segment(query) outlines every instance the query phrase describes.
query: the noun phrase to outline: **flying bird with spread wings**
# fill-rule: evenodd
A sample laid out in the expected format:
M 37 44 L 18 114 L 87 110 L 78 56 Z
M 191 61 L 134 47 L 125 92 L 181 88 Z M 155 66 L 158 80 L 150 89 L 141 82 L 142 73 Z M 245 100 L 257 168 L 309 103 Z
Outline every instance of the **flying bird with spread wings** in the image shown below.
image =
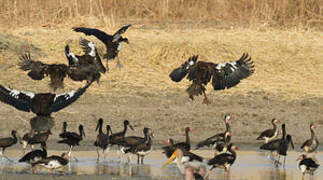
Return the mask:
M 97 51 L 96 47 L 94 43 L 85 39 L 81 38 L 80 40 L 80 44 L 85 54 L 81 55 L 76 55 L 71 52 L 70 51 L 69 45 L 65 45 L 65 54 L 68 60 L 69 65 L 68 74 L 71 79 L 75 81 L 81 81 L 86 80 L 87 82 L 88 83 L 92 81 L 97 81 L 98 83 L 101 76 L 100 72 L 101 73 L 105 73 L 106 69 L 103 65 L 100 57 Z
M 206 90 L 205 86 L 212 80 L 212 85 L 215 90 L 221 90 L 228 89 L 235 86 L 240 83 L 241 80 L 248 77 L 254 73 L 254 64 L 253 62 L 247 53 L 244 53 L 237 61 L 221 63 L 222 64 L 217 64 L 210 62 L 201 61 L 197 61 L 199 55 L 195 55 L 191 57 L 183 64 L 179 67 L 173 70 L 169 75 L 172 81 L 179 82 L 187 75 L 187 79 L 193 83 L 185 90 L 193 101 L 195 96 L 204 95 L 203 104 L 210 104 L 205 92 Z
M 51 117 L 51 113 L 60 111 L 62 109 L 68 106 L 77 100 L 86 90 L 92 83 L 92 82 L 75 91 L 75 90 L 65 93 L 58 94 L 46 93 L 37 93 L 25 91 L 21 91 L 13 89 L 0 85 L 0 101 L 7 104 L 12 106 L 21 111 L 27 112 L 31 112 L 36 113 L 37 117 L 32 118 L 30 122 L 32 129 L 39 131 L 45 131 L 52 128 L 54 124 L 53 123 L 53 118 Z
M 113 60 L 114 58 L 118 57 L 118 56 L 119 50 L 120 52 L 122 42 L 129 44 L 129 42 L 127 38 L 123 38 L 121 35 L 126 32 L 126 30 L 132 25 L 130 24 L 125 26 L 124 26 L 112 35 L 106 33 L 100 30 L 92 28 L 78 27 L 73 28 L 74 31 L 77 32 L 81 32 L 88 36 L 92 35 L 99 39 L 99 40 L 105 44 L 106 48 L 106 54 L 103 56 L 108 60 Z M 122 67 L 118 58 L 117 61 L 117 65 L 118 67 Z M 109 69 L 108 65 L 108 61 L 107 62 L 107 69 Z
M 34 80 L 41 80 L 45 78 L 45 76 L 50 76 L 50 80 L 51 80 L 50 86 L 54 91 L 59 88 L 63 88 L 64 87 L 63 83 L 65 76 L 66 78 L 68 66 L 64 64 L 46 64 L 40 61 L 36 61 L 32 59 L 29 52 L 26 52 L 26 53 L 20 56 L 19 58 L 20 60 L 18 64 L 19 65 L 21 70 L 25 71 L 29 71 L 28 76 Z

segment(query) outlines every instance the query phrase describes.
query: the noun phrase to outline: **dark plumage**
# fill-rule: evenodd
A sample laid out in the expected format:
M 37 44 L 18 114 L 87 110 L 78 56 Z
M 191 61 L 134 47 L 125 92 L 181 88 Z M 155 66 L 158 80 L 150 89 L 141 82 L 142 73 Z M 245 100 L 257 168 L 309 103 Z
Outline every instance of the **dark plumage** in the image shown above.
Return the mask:
M 58 88 L 62 88 L 64 87 L 63 82 L 67 74 L 67 69 L 68 69 L 67 65 L 63 64 L 46 64 L 40 61 L 36 61 L 32 59 L 29 52 L 26 52 L 26 53 L 22 55 L 19 57 L 20 61 L 18 65 L 19 65 L 21 70 L 25 71 L 29 71 L 28 76 L 34 80 L 41 80 L 45 78 L 45 76 L 50 76 L 50 80 L 51 80 L 50 86 L 54 89 L 54 91 Z
M 49 135 L 51 135 L 52 134 L 50 130 L 46 131 L 48 132 L 40 133 L 36 134 L 29 139 L 28 142 L 29 145 L 42 144 L 44 144 L 46 147 L 46 142 L 48 139 Z
M 52 174 L 52 171 L 62 167 L 68 164 L 69 162 L 69 161 L 68 157 L 66 153 L 62 153 L 62 155 L 61 156 L 57 156 L 55 155 L 47 157 L 34 163 L 32 163 L 32 166 L 39 165 L 44 167 L 50 169 L 50 174 Z
M 46 93 L 39 93 L 37 94 L 32 92 L 22 91 L 17 90 L 5 87 L 0 84 L 0 101 L 1 101 L 14 107 L 19 110 L 27 112 L 33 112 L 38 116 L 31 120 L 32 129 L 40 131 L 41 130 L 45 131 L 52 128 L 53 126 L 52 118 L 50 117 L 51 113 L 56 112 L 66 107 L 76 101 L 86 90 L 90 86 L 92 82 L 80 88 L 76 91 L 72 91 L 67 93 L 58 94 Z
M 303 176 L 307 173 L 311 176 L 315 175 L 314 174 L 314 171 L 320 166 L 316 161 L 316 160 L 310 157 L 308 157 L 304 154 L 302 154 L 302 156 L 301 154 L 297 160 L 298 161 L 300 161 L 298 165 L 298 166 L 301 171 L 303 175 Z
M 249 55 L 244 53 L 241 58 L 236 61 L 232 62 L 228 62 L 220 64 L 217 64 L 209 62 L 199 61 L 197 63 L 198 56 L 193 56 L 188 59 L 181 67 L 175 69 L 170 73 L 170 77 L 173 81 L 177 82 L 181 81 L 187 74 L 187 79 L 193 83 L 186 90 L 192 100 L 194 100 L 194 96 L 204 94 L 204 98 L 203 103 L 209 104 L 209 102 L 205 93 L 206 88 L 205 87 L 212 79 L 212 83 L 214 90 L 222 90 L 230 88 L 236 86 L 241 80 L 246 78 L 253 74 L 254 70 L 254 64 Z
M 164 152 L 168 159 L 171 155 L 172 155 L 175 149 L 180 149 L 185 152 L 188 151 L 186 152 L 190 151 L 191 147 L 190 142 L 189 132 L 193 132 L 193 129 L 189 127 L 186 127 L 185 130 L 185 134 L 186 140 L 185 142 L 181 142 L 174 144 L 170 144 L 170 146 L 163 147 Z M 170 138 L 170 143 L 172 143 L 172 141 Z
M 131 24 L 124 26 L 117 31 L 117 32 L 112 35 L 110 35 L 100 30 L 92 28 L 78 27 L 72 29 L 77 32 L 81 32 L 85 34 L 86 35 L 92 35 L 99 39 L 99 40 L 105 44 L 106 48 L 106 54 L 103 56 L 108 60 L 113 59 L 116 57 L 117 57 L 121 47 L 121 43 L 124 42 L 129 43 L 128 39 L 127 38 L 123 38 L 121 35 L 126 32 L 126 30 L 132 25 Z M 118 65 L 120 65 L 119 59 L 118 61 Z M 107 69 L 108 67 L 108 62 L 107 64 Z
M 34 150 L 30 152 L 25 155 L 20 159 L 19 158 L 19 162 L 25 162 L 31 164 L 32 164 L 40 160 L 45 159 L 47 156 L 46 144 L 42 143 L 42 150 L 36 149 L 38 150 Z M 34 171 L 33 164 L 31 167 L 32 173 L 33 175 Z
M 123 138 L 119 143 L 119 145 L 123 146 L 124 147 L 130 147 L 135 145 L 140 144 L 144 142 L 148 139 L 148 134 L 149 134 L 151 130 L 149 128 L 145 127 L 143 130 L 144 137 L 132 136 L 128 136 Z
M 233 144 L 229 144 L 228 147 L 228 149 L 229 153 L 224 153 L 217 155 L 213 158 L 209 160 L 207 164 L 211 166 L 211 170 L 215 168 L 224 168 L 225 170 L 225 174 L 227 180 L 228 169 L 229 170 L 232 165 L 235 161 L 237 156 L 235 150 L 239 150 L 238 149 L 237 147 L 232 145 Z
M 14 130 L 12 130 L 11 133 L 12 137 L 2 138 L 0 140 L 0 148 L 2 148 L 1 155 L 1 156 L 6 158 L 7 160 L 12 161 L 9 158 L 4 155 L 5 149 L 17 143 L 16 131 Z
M 113 145 L 117 144 L 118 145 L 123 142 L 123 138 L 124 138 L 127 131 L 127 128 L 129 125 L 130 129 L 134 130 L 132 126 L 127 119 L 126 121 L 125 119 L 124 123 L 124 127 L 123 131 L 116 133 L 112 134 L 110 137 L 110 144 Z
M 144 156 L 148 155 L 152 149 L 152 143 L 153 133 L 150 128 L 144 128 L 144 132 L 145 136 L 143 140 L 139 139 L 136 143 L 129 146 L 129 148 L 124 150 L 124 153 L 128 153 L 129 152 L 137 155 L 137 164 L 141 163 L 142 164 L 143 164 Z
M 274 118 L 273 117 L 272 122 L 273 127 L 272 129 L 268 129 L 262 132 L 257 138 L 257 140 L 265 140 L 265 143 L 267 143 L 277 137 L 278 133 L 278 129 L 276 123 L 280 122 L 280 121 Z
M 225 134 L 228 132 L 230 132 L 230 128 L 229 121 L 231 119 L 231 115 L 230 114 L 226 114 L 224 117 L 224 121 L 226 126 L 226 128 L 225 132 L 216 134 L 198 143 L 195 149 L 198 149 L 204 146 L 208 146 L 207 147 L 211 146 L 213 147 L 220 142 L 225 142 Z M 227 142 L 230 143 L 231 137 L 232 136 L 228 137 Z
M 285 124 L 283 124 L 282 127 L 282 138 L 280 139 L 274 140 L 261 146 L 260 149 L 269 150 L 272 152 L 272 151 L 276 151 L 279 155 L 279 157 L 278 161 L 274 161 L 276 165 L 278 162 L 279 164 L 280 155 L 284 156 L 284 164 L 285 166 L 285 162 L 287 154 L 287 153 L 289 146 L 290 143 L 292 147 L 294 150 L 294 146 L 291 135 L 287 134 L 287 137 L 286 134 Z
M 101 117 L 98 121 L 97 128 L 96 126 L 96 131 L 98 131 L 98 133 L 96 141 L 94 142 L 94 146 L 98 147 L 97 148 L 97 153 L 98 157 L 97 158 L 97 162 L 99 162 L 99 156 L 100 158 L 99 152 L 99 148 L 101 148 L 103 152 L 104 155 L 105 151 L 108 147 L 110 139 L 109 137 L 111 129 L 110 125 L 107 125 L 106 128 L 107 131 L 106 134 L 104 133 L 102 129 L 103 124 L 103 120 Z
M 315 130 L 316 126 L 314 123 L 312 123 L 310 124 L 311 138 L 307 140 L 302 144 L 301 149 L 303 149 L 306 153 L 310 153 L 315 152 L 319 145 L 319 142 L 315 134 L 314 128 Z
M 83 55 L 74 55 L 71 51 L 70 53 L 70 49 L 68 45 L 66 45 L 65 50 L 65 54 L 67 58 L 69 63 L 69 67 L 68 74 L 71 79 L 75 81 L 81 81 L 86 80 L 88 83 L 92 81 L 96 81 L 99 82 L 100 77 L 100 73 L 105 73 L 106 69 L 103 65 L 101 61 L 101 59 L 93 42 L 81 38 L 80 43 L 83 49 L 84 53 Z
M 83 135 L 85 138 L 85 133 L 83 127 L 83 125 L 79 125 L 79 134 L 78 134 L 74 132 L 70 132 L 66 131 L 65 133 L 62 133 L 60 137 L 62 138 L 64 138 L 56 143 L 61 143 L 69 145 L 70 149 L 69 147 L 69 157 L 71 157 L 71 154 L 73 146 L 79 146 L 79 142 L 83 140 Z

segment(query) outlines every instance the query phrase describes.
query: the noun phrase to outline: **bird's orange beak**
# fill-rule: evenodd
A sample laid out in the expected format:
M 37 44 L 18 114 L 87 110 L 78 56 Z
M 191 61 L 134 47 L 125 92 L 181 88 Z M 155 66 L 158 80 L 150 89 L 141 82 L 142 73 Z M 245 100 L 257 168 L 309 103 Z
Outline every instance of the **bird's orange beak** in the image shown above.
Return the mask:
M 168 160 L 167 162 L 163 164 L 161 168 L 163 168 L 172 162 L 177 156 L 178 152 L 176 150 Z

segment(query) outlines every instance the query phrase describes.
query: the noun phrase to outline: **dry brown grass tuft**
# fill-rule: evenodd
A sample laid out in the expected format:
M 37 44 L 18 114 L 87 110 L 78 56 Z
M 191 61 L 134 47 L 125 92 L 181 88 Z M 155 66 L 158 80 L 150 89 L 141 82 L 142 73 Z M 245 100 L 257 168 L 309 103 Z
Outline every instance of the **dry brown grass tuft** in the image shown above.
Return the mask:
M 0 16 L 3 21 L 13 26 L 22 25 L 38 25 L 47 26 L 79 24 L 79 25 L 112 27 L 125 21 L 144 22 L 142 21 L 164 23 L 180 23 L 193 21 L 196 22 L 211 22 L 214 24 L 226 23 L 243 25 L 247 26 L 252 25 L 266 24 L 277 27 L 286 26 L 300 26 L 304 27 L 321 26 L 323 21 L 323 0 L 269 0 L 265 1 L 247 0 L 201 0 L 197 1 L 193 0 L 158 0 L 153 1 L 149 0 L 75 0 L 68 1 L 58 0 L 18 0 L 6 1 L 4 0 L 0 2 Z
M 262 91 L 275 94 L 281 94 L 289 98 L 300 98 L 310 96 L 323 97 L 323 82 L 322 78 L 323 74 L 323 48 L 322 33 L 313 31 L 262 29 L 257 30 L 240 28 L 230 30 L 208 29 L 173 30 L 147 30 L 134 27 L 128 30 L 125 36 L 130 39 L 130 45 L 124 45 L 119 55 L 124 68 L 119 70 L 111 63 L 111 71 L 103 76 L 101 84 L 92 86 L 89 90 L 95 94 L 113 94 L 117 96 L 135 95 L 145 93 L 153 95 L 165 95 L 171 93 L 184 93 L 188 82 L 184 81 L 176 84 L 169 79 L 168 75 L 171 70 L 179 65 L 190 56 L 196 54 L 200 54 L 200 59 L 215 62 L 222 62 L 239 58 L 243 52 L 248 52 L 255 62 L 256 70 L 254 75 L 240 84 L 235 88 L 221 93 L 238 93 L 245 94 L 255 91 Z M 38 59 L 48 63 L 67 63 L 64 53 L 64 46 L 69 43 L 73 52 L 82 53 L 78 43 L 79 38 L 82 34 L 73 32 L 68 28 L 64 28 L 53 30 L 42 28 L 38 29 L 18 28 L 11 32 L 16 37 L 23 39 L 41 49 L 46 56 Z M 49 91 L 46 81 L 36 82 L 27 78 L 26 74 L 17 68 L 18 53 L 2 52 L 0 60 L 1 66 L 6 68 L 0 72 L 0 82 L 14 87 L 39 91 Z M 82 84 L 66 79 L 66 89 L 74 89 Z M 95 42 L 104 52 L 104 45 L 93 37 L 85 37 Z M 106 29 L 102 28 L 107 32 L 113 32 L 118 28 Z M 208 92 L 212 94 L 213 90 L 209 87 Z

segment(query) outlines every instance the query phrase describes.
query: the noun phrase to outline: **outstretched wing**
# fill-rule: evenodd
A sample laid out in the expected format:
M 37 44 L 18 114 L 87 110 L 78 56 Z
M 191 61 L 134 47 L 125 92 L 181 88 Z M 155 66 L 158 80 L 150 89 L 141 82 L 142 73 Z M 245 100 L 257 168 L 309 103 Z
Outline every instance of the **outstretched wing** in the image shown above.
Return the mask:
M 70 51 L 69 45 L 66 45 L 65 48 L 65 54 L 68 60 L 70 66 L 72 66 L 79 63 L 79 59 L 71 52 Z
M 212 83 L 214 90 L 222 90 L 228 88 L 230 88 L 238 84 L 241 80 L 250 76 L 254 71 L 254 64 L 253 62 L 247 53 L 244 53 L 239 60 L 238 60 L 234 62 L 228 62 L 220 64 L 217 65 L 216 68 L 215 72 L 213 76 Z
M 86 90 L 92 83 L 94 81 L 92 81 L 82 88 L 81 88 L 76 91 L 73 90 L 73 91 L 66 93 L 61 94 L 57 94 L 54 99 L 54 101 L 50 108 L 50 112 L 56 112 L 66 107 L 76 101 Z
M 123 33 L 125 33 L 127 29 L 132 25 L 130 24 L 125 26 L 124 26 L 118 30 L 114 35 L 113 33 L 113 38 L 112 42 L 117 42 Z
M 82 47 L 85 53 L 86 54 L 87 54 L 94 58 L 94 63 L 97 68 L 100 71 L 98 72 L 105 73 L 106 71 L 106 69 L 102 63 L 101 59 L 98 53 L 94 43 L 85 39 L 81 38 L 80 40 L 80 44 Z
M 76 27 L 78 28 L 73 28 L 73 30 L 77 32 L 81 32 L 85 34 L 86 35 L 92 35 L 99 39 L 101 41 L 106 44 L 108 42 L 106 41 L 111 41 L 113 38 L 114 37 L 102 31 L 97 29 L 92 28 Z
M 220 133 L 215 135 L 214 135 L 202 141 L 197 144 L 196 149 L 198 149 L 204 146 L 208 146 L 209 147 L 210 145 L 214 145 L 213 144 L 221 141 L 224 142 L 224 133 Z
M 197 60 L 198 59 L 198 55 L 195 55 L 191 57 L 179 67 L 175 69 L 170 73 L 169 77 L 170 77 L 172 81 L 176 82 L 180 82 L 187 74 L 188 71 L 190 67 L 194 65 L 194 64 Z
M 17 109 L 22 111 L 29 112 L 31 108 L 31 100 L 35 95 L 34 93 L 30 92 L 19 91 L 17 90 L 8 88 L 1 85 L 0 86 L 0 101 L 15 107 Z
M 35 80 L 40 80 L 44 78 L 47 73 L 47 70 L 49 65 L 43 63 L 39 61 L 35 61 L 31 59 L 30 54 L 31 53 L 27 52 L 26 53 L 20 56 L 19 59 L 20 60 L 18 64 L 21 70 L 26 71 L 30 71 L 28 74 L 29 77 Z

